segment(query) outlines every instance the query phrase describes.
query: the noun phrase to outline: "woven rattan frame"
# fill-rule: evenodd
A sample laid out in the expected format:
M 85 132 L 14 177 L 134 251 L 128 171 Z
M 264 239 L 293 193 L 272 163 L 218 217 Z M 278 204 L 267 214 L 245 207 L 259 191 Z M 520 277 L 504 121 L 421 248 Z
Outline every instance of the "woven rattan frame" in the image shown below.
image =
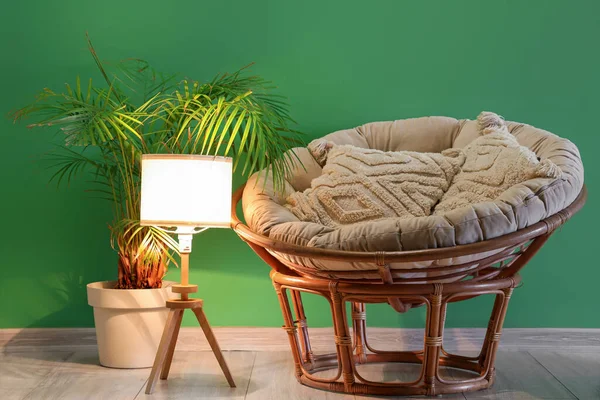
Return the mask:
M 271 277 L 279 299 L 295 365 L 295 375 L 300 383 L 316 388 L 345 393 L 377 395 L 433 395 L 473 391 L 488 388 L 493 384 L 495 373 L 494 362 L 509 301 L 513 290 L 520 282 L 519 272 L 544 244 L 552 233 L 583 207 L 587 194 L 585 185 L 577 198 L 569 207 L 525 229 L 487 241 L 447 248 L 398 252 L 352 252 L 304 247 L 274 240 L 253 232 L 237 217 L 236 206 L 242 197 L 243 186 L 233 194 L 232 229 L 272 268 Z M 370 347 L 366 333 L 366 308 L 367 303 L 388 303 L 395 311 L 404 312 L 415 306 L 426 306 L 426 321 L 423 351 L 380 351 Z M 448 353 L 443 346 L 444 323 L 448 303 L 469 299 L 486 294 L 495 295 L 495 300 L 482 348 L 478 356 L 469 357 Z M 309 293 L 321 296 L 330 304 L 334 327 L 336 353 L 318 356 L 313 353 L 301 293 Z M 422 366 L 419 378 L 412 382 L 376 382 L 367 380 L 358 373 L 356 365 L 377 362 L 417 363 Z M 285 259 L 288 264 L 297 256 L 326 260 L 374 263 L 381 279 L 351 279 L 352 271 L 346 272 L 308 269 L 295 264 L 292 270 L 278 259 Z M 475 377 L 461 380 L 447 380 L 440 374 L 439 365 L 475 372 Z M 437 265 L 435 261 L 477 254 L 494 251 L 494 254 L 481 260 L 447 266 Z M 433 261 L 430 267 L 396 271 L 389 266 L 393 262 L 414 262 Z M 403 279 L 400 274 L 407 272 L 436 273 L 434 278 L 427 277 Z M 315 376 L 314 372 L 337 367 L 337 376 L 327 379 Z M 351 303 L 352 335 L 347 322 L 346 303 Z

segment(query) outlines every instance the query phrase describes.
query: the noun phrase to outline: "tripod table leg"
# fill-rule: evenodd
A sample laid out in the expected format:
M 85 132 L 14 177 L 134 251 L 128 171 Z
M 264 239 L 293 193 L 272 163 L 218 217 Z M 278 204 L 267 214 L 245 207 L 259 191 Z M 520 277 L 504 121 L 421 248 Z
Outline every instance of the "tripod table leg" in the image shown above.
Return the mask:
M 170 368 L 180 329 L 183 315 L 185 310 L 183 309 L 175 309 L 176 316 L 175 317 L 175 326 L 173 334 L 171 340 L 169 344 L 168 351 L 163 365 L 161 374 L 160 379 L 164 380 L 168 378 Z
M 177 310 L 171 309 L 169 312 L 168 317 L 161 339 L 160 343 L 146 388 L 145 394 L 151 394 L 154 388 L 158 376 L 168 351 L 169 345 L 175 329 L 175 322 L 177 322 L 176 314 Z
M 220 366 L 231 388 L 232 387 L 236 387 L 232 376 L 227 365 L 217 341 L 215 337 L 208 321 L 202 308 L 201 307 L 195 308 L 193 310 L 205 335 Z

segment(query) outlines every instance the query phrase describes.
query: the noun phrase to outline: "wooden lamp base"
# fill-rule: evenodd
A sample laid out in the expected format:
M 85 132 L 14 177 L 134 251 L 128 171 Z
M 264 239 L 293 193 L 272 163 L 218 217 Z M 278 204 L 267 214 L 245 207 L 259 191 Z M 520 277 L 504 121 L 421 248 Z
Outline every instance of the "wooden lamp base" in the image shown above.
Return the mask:
M 184 289 L 185 295 L 182 294 L 182 299 L 176 300 L 168 300 L 166 305 L 170 310 L 157 353 L 146 388 L 145 394 L 151 394 L 156 383 L 157 378 L 160 372 L 160 379 L 164 380 L 168 378 L 171 364 L 182 320 L 183 314 L 186 309 L 191 309 L 194 313 L 228 382 L 231 388 L 235 387 L 235 384 L 217 341 L 207 319 L 202 307 L 204 302 L 200 299 L 187 299 L 187 294 L 195 291 L 192 289 L 188 291 Z M 181 285 L 184 286 L 196 286 L 194 285 Z

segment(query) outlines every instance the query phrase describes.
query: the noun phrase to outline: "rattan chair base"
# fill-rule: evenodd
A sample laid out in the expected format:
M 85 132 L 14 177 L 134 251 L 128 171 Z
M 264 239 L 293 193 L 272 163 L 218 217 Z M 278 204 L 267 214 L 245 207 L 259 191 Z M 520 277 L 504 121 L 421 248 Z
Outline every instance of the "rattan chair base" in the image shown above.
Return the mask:
M 319 389 L 353 394 L 376 395 L 434 395 L 474 391 L 490 387 L 494 381 L 494 362 L 509 301 L 513 290 L 520 282 L 519 272 L 532 258 L 555 230 L 584 206 L 587 193 L 585 186 L 575 201 L 567 208 L 535 224 L 510 234 L 486 241 L 446 248 L 390 252 L 352 252 L 306 247 L 278 241 L 251 231 L 236 215 L 236 206 L 242 196 L 243 186 L 234 193 L 232 212 L 232 228 L 272 269 L 271 276 L 281 307 L 295 366 L 295 375 L 300 383 Z M 426 324 L 424 332 L 423 348 L 413 351 L 382 351 L 372 348 L 368 342 L 366 324 L 366 304 L 387 303 L 400 314 L 418 306 L 426 306 Z M 482 295 L 494 295 L 495 299 L 485 338 L 479 354 L 474 357 L 451 354 L 444 349 L 443 336 L 447 307 L 449 303 L 462 301 Z M 334 327 L 335 354 L 317 355 L 312 351 L 307 320 L 302 301 L 302 294 L 320 295 L 329 303 Z M 377 382 L 366 379 L 360 374 L 360 365 L 371 363 L 408 363 L 421 365 L 419 377 L 411 382 Z M 339 271 L 328 267 L 327 261 L 337 261 L 370 264 L 376 278 L 354 279 L 356 270 Z M 473 377 L 453 380 L 440 372 L 445 366 L 471 372 Z M 439 261 L 486 253 L 491 255 L 471 261 L 440 266 Z M 394 263 L 408 263 L 431 261 L 431 266 L 417 269 L 394 269 Z M 296 260 L 304 258 L 319 259 L 323 268 L 308 268 Z M 317 372 L 336 368 L 335 376 L 328 378 L 317 376 Z M 421 277 L 413 278 L 406 277 L 405 273 L 418 273 Z M 347 304 L 351 304 L 351 316 L 347 315 Z M 352 334 L 348 323 L 352 320 Z
M 453 284 L 405 285 L 406 294 L 399 296 L 382 285 L 322 280 L 293 276 L 272 272 L 271 277 L 279 299 L 285 323 L 284 328 L 288 333 L 298 381 L 307 386 L 332 391 L 355 394 L 376 395 L 435 395 L 479 390 L 492 386 L 494 379 L 494 361 L 509 300 L 513 290 L 520 280 L 518 276 L 465 285 Z M 426 322 L 423 349 L 412 351 L 379 351 L 370 346 L 367 336 L 365 303 L 381 303 L 381 301 L 393 295 L 407 305 L 426 305 Z M 482 349 L 475 358 L 453 354 L 443 348 L 443 331 L 448 303 L 456 299 L 470 298 L 486 294 L 495 295 L 495 301 Z M 302 293 L 316 294 L 325 298 L 331 306 L 336 352 L 331 354 L 317 355 L 312 352 L 307 320 L 302 301 Z M 411 382 L 373 382 L 360 375 L 359 365 L 370 363 L 408 363 L 421 365 L 419 378 Z M 450 380 L 440 371 L 441 367 L 449 367 L 474 373 L 472 378 Z M 327 379 L 319 377 L 315 373 L 329 369 L 337 369 L 336 377 Z M 352 304 L 352 334 L 348 325 L 347 302 Z M 370 296 L 365 291 L 374 292 Z

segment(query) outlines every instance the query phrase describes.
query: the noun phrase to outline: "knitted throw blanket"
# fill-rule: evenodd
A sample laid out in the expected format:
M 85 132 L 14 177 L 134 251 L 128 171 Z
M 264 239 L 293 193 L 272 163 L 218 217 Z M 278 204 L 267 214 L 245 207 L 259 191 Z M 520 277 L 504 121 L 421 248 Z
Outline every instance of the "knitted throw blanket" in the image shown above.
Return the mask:
M 288 197 L 286 206 L 301 220 L 334 227 L 386 218 L 406 218 L 426 216 L 430 215 L 434 205 L 440 200 L 463 163 L 465 158 L 463 152 L 457 149 L 450 149 L 441 153 L 397 152 L 386 152 L 343 145 L 327 149 L 327 162 L 320 177 L 313 180 L 310 188 L 303 192 L 297 192 Z

